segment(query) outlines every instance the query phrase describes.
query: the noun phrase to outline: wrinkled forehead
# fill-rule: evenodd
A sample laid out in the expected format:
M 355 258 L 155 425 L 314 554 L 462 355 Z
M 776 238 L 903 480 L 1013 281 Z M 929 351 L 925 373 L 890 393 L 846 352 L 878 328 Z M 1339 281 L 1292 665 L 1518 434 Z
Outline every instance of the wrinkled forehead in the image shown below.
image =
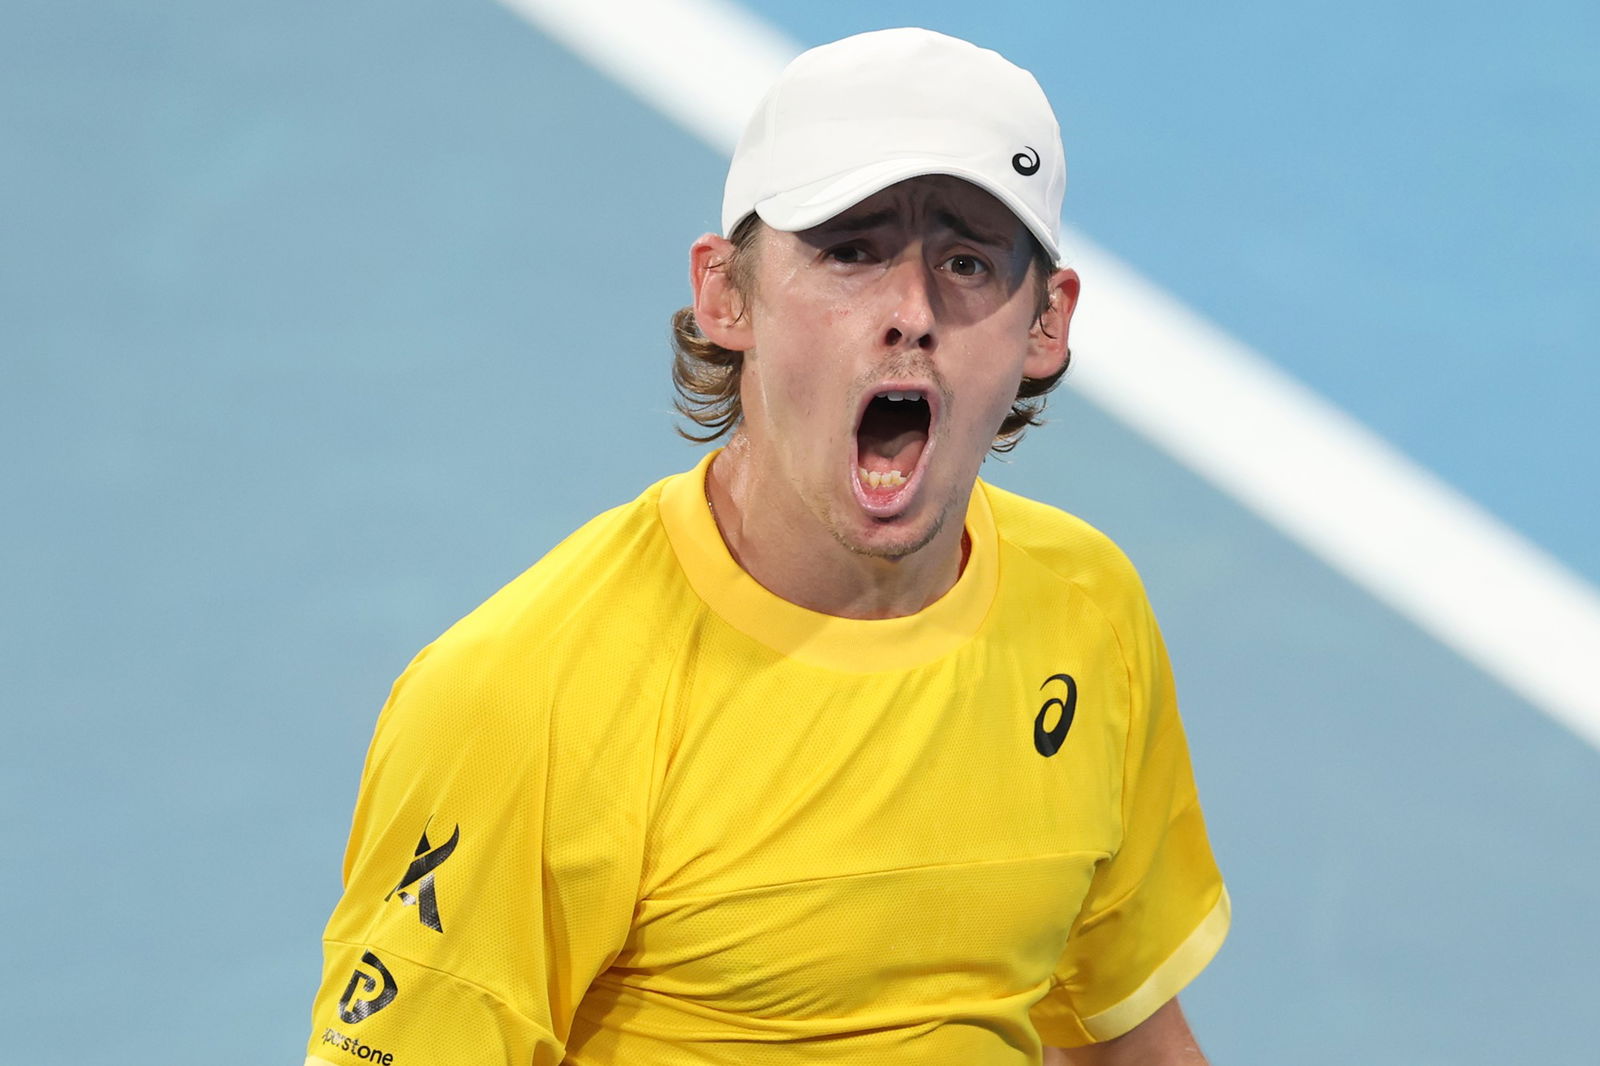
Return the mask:
M 947 175 L 925 175 L 900 181 L 844 209 L 827 220 L 799 232 L 806 240 L 877 228 L 891 228 L 902 231 L 948 230 L 964 238 L 1007 249 L 1021 247 L 1026 227 L 1023 221 L 992 194 L 965 180 Z

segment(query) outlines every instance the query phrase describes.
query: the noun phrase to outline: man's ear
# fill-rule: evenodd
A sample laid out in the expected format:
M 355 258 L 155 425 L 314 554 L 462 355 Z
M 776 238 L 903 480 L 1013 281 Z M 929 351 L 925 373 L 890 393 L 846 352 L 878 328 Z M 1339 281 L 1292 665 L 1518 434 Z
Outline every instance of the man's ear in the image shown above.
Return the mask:
M 734 250 L 734 245 L 723 237 L 707 233 L 693 243 L 690 253 L 690 278 L 693 294 L 693 309 L 700 332 L 710 341 L 731 351 L 749 351 L 754 345 L 753 330 L 746 301 L 733 282 L 729 266 Z
M 1068 343 L 1070 322 L 1079 297 L 1080 279 L 1076 272 L 1068 267 L 1053 272 L 1048 283 L 1048 302 L 1043 312 L 1034 323 L 1029 336 L 1029 351 L 1024 364 L 1024 376 L 1034 379 L 1047 378 L 1061 370 L 1068 357 Z

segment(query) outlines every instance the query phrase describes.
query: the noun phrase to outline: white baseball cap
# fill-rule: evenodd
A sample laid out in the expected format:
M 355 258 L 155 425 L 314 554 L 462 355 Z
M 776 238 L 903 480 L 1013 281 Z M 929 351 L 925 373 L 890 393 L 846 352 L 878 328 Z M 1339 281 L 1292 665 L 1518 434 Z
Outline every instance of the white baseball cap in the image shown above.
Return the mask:
M 793 232 L 817 225 L 890 185 L 919 175 L 951 175 L 983 188 L 1005 204 L 1039 240 L 1053 260 L 1060 262 L 1060 211 L 1066 183 L 1066 169 L 1058 122 L 1036 78 L 993 51 L 926 29 L 899 28 L 856 35 L 806 51 L 788 65 L 760 103 L 741 136 L 727 176 L 722 214 L 724 235 L 753 211 L 771 228 Z

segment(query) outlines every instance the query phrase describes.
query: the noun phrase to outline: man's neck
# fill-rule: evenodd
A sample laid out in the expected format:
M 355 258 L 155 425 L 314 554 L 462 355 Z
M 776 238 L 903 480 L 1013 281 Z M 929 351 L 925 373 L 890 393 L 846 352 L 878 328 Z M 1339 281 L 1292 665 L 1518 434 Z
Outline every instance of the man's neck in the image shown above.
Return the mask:
M 738 565 L 767 590 L 792 603 L 820 613 L 849 618 L 870 619 L 901 617 L 919 612 L 947 593 L 964 570 L 970 546 L 964 528 L 965 511 L 952 515 L 935 536 L 919 550 L 896 559 L 863 554 L 848 549 L 786 491 L 781 479 L 760 477 L 734 446 L 718 455 L 706 474 L 706 499 L 723 540 Z

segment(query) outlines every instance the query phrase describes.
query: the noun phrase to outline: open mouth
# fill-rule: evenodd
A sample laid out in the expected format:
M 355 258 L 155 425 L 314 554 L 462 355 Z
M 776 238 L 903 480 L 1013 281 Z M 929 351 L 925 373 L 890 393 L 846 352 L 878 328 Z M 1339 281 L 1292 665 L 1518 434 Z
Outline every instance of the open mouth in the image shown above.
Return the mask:
M 892 513 L 903 497 L 908 497 L 927 451 L 934 411 L 923 389 L 885 389 L 876 392 L 865 406 L 858 424 L 856 438 L 856 494 L 871 513 Z

